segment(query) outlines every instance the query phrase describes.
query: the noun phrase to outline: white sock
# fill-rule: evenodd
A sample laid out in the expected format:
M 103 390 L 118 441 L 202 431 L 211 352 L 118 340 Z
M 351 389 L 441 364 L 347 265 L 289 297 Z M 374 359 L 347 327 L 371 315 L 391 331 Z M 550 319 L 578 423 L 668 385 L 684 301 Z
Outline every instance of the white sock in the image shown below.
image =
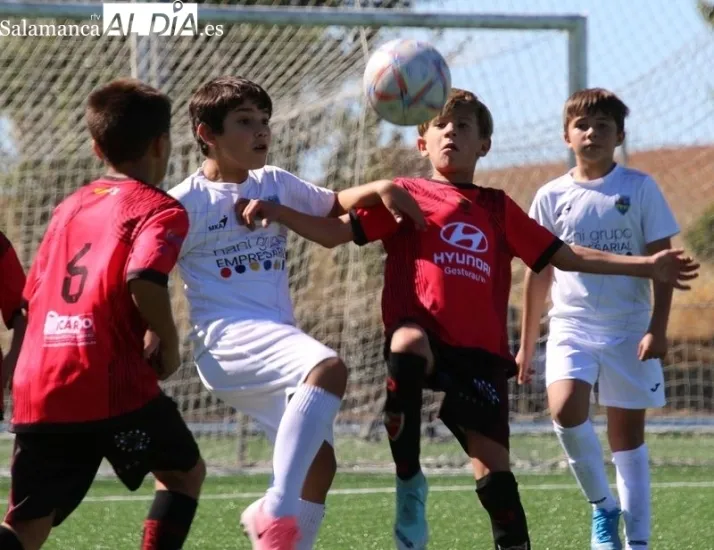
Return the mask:
M 617 503 L 609 487 L 607 475 L 604 465 L 602 447 L 592 424 L 589 420 L 578 426 L 570 428 L 565 428 L 553 422 L 555 432 L 568 458 L 570 467 L 584 495 L 593 506 L 607 510 L 617 509 Z
M 316 455 L 329 433 L 340 406 L 340 398 L 318 387 L 302 384 L 297 390 L 288 404 L 278 428 L 273 454 L 273 482 L 265 497 L 265 510 L 274 517 L 296 516 L 298 512 L 300 496 L 308 470 Z
M 319 530 L 325 514 L 325 505 L 311 502 L 302 499 L 299 501 L 298 524 L 300 529 L 301 537 L 296 547 L 296 550 L 312 550 L 318 535 Z
M 616 467 L 618 492 L 622 506 L 628 550 L 647 550 L 650 533 L 650 479 L 647 444 L 643 445 L 636 449 L 627 451 L 620 451 L 613 453 L 613 462 Z

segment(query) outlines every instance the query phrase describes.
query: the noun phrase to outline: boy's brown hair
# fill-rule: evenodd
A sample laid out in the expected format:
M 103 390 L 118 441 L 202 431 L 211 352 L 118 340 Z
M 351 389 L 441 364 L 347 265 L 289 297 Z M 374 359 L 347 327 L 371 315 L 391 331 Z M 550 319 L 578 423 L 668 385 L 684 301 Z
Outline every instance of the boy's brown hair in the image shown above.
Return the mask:
M 190 101 L 189 110 L 193 134 L 204 155 L 209 153 L 208 145 L 201 140 L 197 133 L 197 129 L 200 123 L 205 123 L 214 133 L 222 134 L 224 121 L 229 112 L 247 102 L 251 102 L 259 109 L 266 112 L 268 117 L 272 116 L 272 102 L 268 93 L 259 85 L 243 77 L 223 76 L 214 79 L 202 85 L 194 94 Z
M 145 154 L 151 142 L 155 139 L 170 132 L 171 120 L 171 102 L 168 96 L 158 90 L 135 79 L 124 78 L 115 80 L 94 90 L 88 97 L 85 113 L 85 120 L 90 133 L 108 163 L 115 166 L 122 163 L 138 160 Z
M 431 124 L 440 117 L 448 116 L 457 108 L 462 108 L 472 111 L 476 116 L 480 138 L 491 139 L 494 128 L 493 119 L 488 107 L 474 94 L 466 90 L 456 88 L 452 88 L 446 103 L 438 116 L 431 120 L 418 126 L 418 131 L 420 136 L 424 135 Z
M 625 119 L 629 114 L 629 109 L 622 100 L 611 91 L 601 88 L 590 88 L 577 91 L 569 97 L 565 104 L 563 113 L 564 129 L 566 132 L 571 121 L 576 118 L 584 116 L 591 116 L 597 114 L 601 114 L 614 119 L 618 132 L 624 132 Z

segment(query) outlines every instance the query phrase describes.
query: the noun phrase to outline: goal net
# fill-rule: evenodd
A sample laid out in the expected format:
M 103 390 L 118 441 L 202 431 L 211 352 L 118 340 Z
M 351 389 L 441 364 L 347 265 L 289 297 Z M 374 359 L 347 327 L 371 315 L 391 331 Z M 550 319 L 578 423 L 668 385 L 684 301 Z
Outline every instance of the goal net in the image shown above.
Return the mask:
M 496 124 L 493 149 L 478 170 L 477 183 L 506 189 L 526 209 L 538 186 L 567 170 L 567 155 L 561 139 L 560 110 L 573 81 L 572 46 L 567 33 L 519 26 L 513 29 L 402 27 L 343 22 L 333 25 L 275 24 L 270 12 L 283 6 L 310 5 L 410 14 L 458 8 L 465 19 L 474 14 L 470 3 L 443 1 L 232 1 L 233 15 L 212 23 L 223 24 L 222 36 L 169 37 L 57 36 L 50 33 L 59 25 L 102 25 L 96 18 L 70 19 L 15 3 L 0 8 L 0 29 L 45 24 L 45 36 L 0 36 L 0 227 L 14 244 L 25 266 L 29 266 L 52 210 L 63 197 L 101 173 L 84 128 L 83 109 L 87 94 L 96 86 L 118 76 L 136 76 L 168 93 L 174 102 L 173 151 L 166 189 L 197 169 L 202 159 L 191 135 L 187 107 L 190 96 L 201 83 L 220 74 L 242 75 L 258 82 L 270 92 L 275 105 L 270 162 L 317 183 L 338 190 L 377 178 L 426 174 L 427 167 L 414 149 L 415 129 L 402 129 L 380 122 L 363 103 L 360 78 L 369 52 L 390 38 L 410 36 L 430 41 L 445 55 L 451 67 L 454 85 L 474 91 L 492 110 Z M 345 468 L 390 468 L 391 461 L 380 414 L 384 392 L 383 342 L 379 307 L 383 258 L 380 244 L 326 250 L 291 236 L 289 263 L 292 290 L 299 327 L 338 351 L 350 368 L 349 389 L 336 425 L 338 461 Z M 647 70 L 616 81 L 615 89 L 634 110 L 627 149 L 621 152 L 629 164 L 654 174 L 686 229 L 703 216 L 714 182 L 714 139 L 689 139 L 690 130 L 714 116 L 705 73 L 713 52 L 710 36 L 693 34 L 680 47 L 659 58 Z M 707 269 L 693 293 L 677 295 L 670 325 L 671 351 L 666 362 L 668 406 L 652 417 L 651 456 L 665 463 L 713 464 L 714 452 L 712 397 L 714 307 Z M 192 362 L 186 304 L 177 279 L 172 279 L 175 313 L 184 338 L 184 367 L 163 386 L 176 401 L 196 435 L 208 464 L 216 469 L 268 468 L 271 449 L 253 422 L 221 403 L 202 387 Z M 545 397 L 541 346 L 536 359 L 538 375 L 529 387 L 511 386 L 514 460 L 517 468 L 547 468 L 562 465 L 562 454 L 550 431 Z M 431 468 L 463 468 L 468 462 L 436 417 L 441 396 L 427 393 L 424 405 L 424 463 Z M 515 352 L 523 268 L 515 261 L 510 326 Z M 648 139 L 653 119 L 668 129 L 661 144 Z M 263 20 L 247 19 L 240 8 L 262 3 Z M 679 105 L 700 98 L 697 112 L 681 111 Z M 0 453 L 10 454 L 9 436 L 0 443 Z M 617 38 L 607 37 L 615 56 Z M 69 3 L 44 4 L 59 9 Z

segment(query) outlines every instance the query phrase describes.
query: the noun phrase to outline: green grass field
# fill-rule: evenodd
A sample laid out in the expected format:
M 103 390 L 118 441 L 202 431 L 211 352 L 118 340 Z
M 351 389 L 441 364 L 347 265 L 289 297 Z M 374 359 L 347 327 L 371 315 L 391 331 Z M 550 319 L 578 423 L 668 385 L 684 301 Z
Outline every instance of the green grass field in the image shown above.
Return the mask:
M 683 468 L 660 467 L 653 470 L 653 535 L 650 548 L 657 550 L 714 549 L 710 524 L 714 518 L 714 469 L 701 467 Z M 316 548 L 327 550 L 388 550 L 392 548 L 391 529 L 394 508 L 391 475 L 339 473 L 328 503 L 328 513 Z M 97 480 L 88 498 L 64 524 L 55 530 L 46 548 L 52 550 L 139 549 L 141 525 L 151 500 L 151 484 L 147 484 L 134 494 L 128 492 L 114 480 Z M 524 504 L 528 515 L 534 550 L 589 549 L 589 510 L 569 475 L 561 473 L 550 475 L 523 474 L 519 476 Z M 489 525 L 475 495 L 472 480 L 467 476 L 435 476 L 430 476 L 431 490 L 428 507 L 432 535 L 430 548 L 434 550 L 491 549 Z M 262 474 L 230 477 L 210 477 L 206 482 L 203 499 L 185 550 L 218 550 L 251 548 L 239 529 L 238 518 L 240 511 L 264 490 L 267 480 Z M 7 494 L 8 483 L 1 481 L 3 494 Z

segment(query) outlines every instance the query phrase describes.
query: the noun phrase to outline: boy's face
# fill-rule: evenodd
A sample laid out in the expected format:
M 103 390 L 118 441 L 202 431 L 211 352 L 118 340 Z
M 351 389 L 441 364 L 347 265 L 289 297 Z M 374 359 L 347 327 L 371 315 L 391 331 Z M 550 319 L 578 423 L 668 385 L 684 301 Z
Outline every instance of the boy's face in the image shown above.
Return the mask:
M 257 108 L 252 102 L 247 102 L 228 113 L 224 120 L 222 133 L 218 134 L 214 132 L 204 124 L 199 125 L 199 134 L 204 141 L 212 147 L 215 152 L 216 160 L 220 163 L 224 163 L 232 169 L 250 170 L 262 168 L 266 162 L 271 140 L 270 118 L 266 112 Z
M 618 132 L 615 120 L 610 116 L 599 113 L 572 118 L 569 123 L 564 137 L 566 142 L 578 158 L 591 162 L 603 162 L 612 161 L 616 147 L 622 144 L 624 140 L 624 132 Z
M 464 108 L 456 108 L 452 112 L 431 121 L 424 135 L 418 138 L 417 146 L 423 157 L 428 157 L 434 170 L 440 174 L 451 179 L 459 179 L 465 182 L 471 181 L 477 160 L 487 154 L 490 148 L 491 140 L 480 136 L 476 114 Z

